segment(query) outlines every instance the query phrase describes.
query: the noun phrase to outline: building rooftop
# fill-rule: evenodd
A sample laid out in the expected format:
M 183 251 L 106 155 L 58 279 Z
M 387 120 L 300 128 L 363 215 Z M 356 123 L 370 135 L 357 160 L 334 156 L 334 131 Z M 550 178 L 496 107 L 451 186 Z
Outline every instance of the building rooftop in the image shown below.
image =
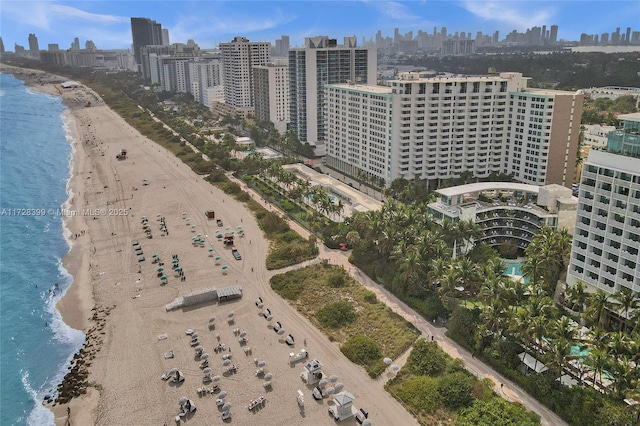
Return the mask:
M 467 193 L 473 193 L 477 192 L 498 190 L 505 191 L 520 191 L 538 194 L 540 187 L 533 185 L 519 183 L 505 182 L 482 182 L 480 183 L 475 183 L 451 187 L 437 190 L 439 194 L 451 197 L 458 195 L 463 195 Z
M 341 84 L 330 84 L 326 87 L 333 87 L 344 88 L 357 91 L 370 93 L 387 94 L 392 94 L 392 88 L 387 86 L 372 85 L 362 84 L 356 84 L 345 83 Z
M 623 114 L 622 114 L 617 117 L 619 120 L 630 121 L 640 121 L 640 112 L 635 112 L 637 113 Z

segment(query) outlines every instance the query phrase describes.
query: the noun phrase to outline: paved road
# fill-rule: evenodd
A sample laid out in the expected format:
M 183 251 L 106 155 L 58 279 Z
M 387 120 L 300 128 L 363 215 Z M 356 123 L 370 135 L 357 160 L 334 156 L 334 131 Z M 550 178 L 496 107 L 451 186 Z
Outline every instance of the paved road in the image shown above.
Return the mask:
M 464 361 L 466 369 L 480 379 L 489 378 L 494 384 L 494 391 L 507 400 L 520 403 L 528 409 L 540 415 L 542 424 L 551 426 L 568 424 L 545 406 L 516 385 L 491 368 L 472 356 L 472 354 L 445 335 L 446 328 L 436 326 L 423 318 L 416 312 L 383 287 L 378 284 L 356 267 L 349 263 L 348 258 L 350 253 L 339 250 L 330 249 L 318 242 L 319 258 L 328 260 L 332 264 L 341 265 L 359 282 L 376 293 L 378 297 L 394 311 L 416 326 L 427 340 L 433 338 L 444 351 L 454 358 L 459 358 Z M 267 209 L 277 211 L 276 207 L 262 199 L 260 195 L 255 192 L 245 184 L 228 172 L 227 176 L 249 193 Z M 291 227 L 305 238 L 309 238 L 310 232 L 300 226 L 297 222 L 287 219 Z M 281 212 L 283 217 L 286 215 Z

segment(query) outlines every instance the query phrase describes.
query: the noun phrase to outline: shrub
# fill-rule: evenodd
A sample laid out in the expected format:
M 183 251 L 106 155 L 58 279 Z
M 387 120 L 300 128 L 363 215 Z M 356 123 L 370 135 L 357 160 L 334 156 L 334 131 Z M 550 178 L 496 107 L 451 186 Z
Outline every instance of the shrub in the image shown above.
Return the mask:
M 347 282 L 345 275 L 340 271 L 336 271 L 336 272 L 330 274 L 327 278 L 327 284 L 331 287 L 335 288 L 339 288 L 344 286 L 348 283 Z
M 472 402 L 473 379 L 468 373 L 461 371 L 448 374 L 446 374 L 440 378 L 438 385 L 438 391 L 441 395 L 443 404 L 454 409 L 467 406 Z
M 528 413 L 526 409 L 519 405 L 510 403 L 499 397 L 493 397 L 488 400 L 476 399 L 471 406 L 461 410 L 453 424 L 456 426 L 489 425 L 507 425 L 530 426 L 540 425 L 539 419 L 535 413 Z
M 358 335 L 347 340 L 340 348 L 341 351 L 348 359 L 357 364 L 367 365 L 374 361 L 380 360 L 382 357 L 382 349 L 377 343 L 367 336 Z
M 316 317 L 321 324 L 322 325 L 329 328 L 339 328 L 352 322 L 358 317 L 352 306 L 349 302 L 341 300 L 336 302 L 331 302 L 325 305 L 316 312 Z
M 415 374 L 429 376 L 434 376 L 440 374 L 445 369 L 447 362 L 447 355 L 439 348 L 435 342 L 428 342 L 423 339 L 419 339 L 414 343 L 414 347 L 408 359 L 408 363 Z
M 304 289 L 304 281 L 298 279 L 294 274 L 281 274 L 271 277 L 271 288 L 287 300 L 296 300 L 300 295 Z
M 430 377 L 420 376 L 409 380 L 398 390 L 397 395 L 406 403 L 415 410 L 433 413 L 441 406 L 441 397 L 438 391 L 438 380 Z
M 373 291 L 367 290 L 366 290 L 364 294 L 364 301 L 366 301 L 368 303 L 373 304 L 377 303 L 378 300 L 376 295 Z

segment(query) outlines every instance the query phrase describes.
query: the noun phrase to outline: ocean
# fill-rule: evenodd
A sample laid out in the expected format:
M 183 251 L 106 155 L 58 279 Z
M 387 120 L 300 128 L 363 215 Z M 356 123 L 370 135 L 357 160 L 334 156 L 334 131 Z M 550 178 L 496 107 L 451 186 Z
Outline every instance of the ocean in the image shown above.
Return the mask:
M 0 425 L 54 425 L 54 416 L 42 404 L 44 396 L 53 393 L 63 378 L 73 354 L 81 348 L 84 341 L 84 333 L 66 326 L 55 306 L 71 284 L 72 278 L 63 267 L 61 260 L 70 250 L 70 241 L 64 236 L 68 233 L 61 218 L 50 211 L 60 209 L 69 197 L 68 181 L 70 177 L 72 149 L 64 115 L 66 109 L 59 98 L 33 91 L 11 75 L 0 73 Z

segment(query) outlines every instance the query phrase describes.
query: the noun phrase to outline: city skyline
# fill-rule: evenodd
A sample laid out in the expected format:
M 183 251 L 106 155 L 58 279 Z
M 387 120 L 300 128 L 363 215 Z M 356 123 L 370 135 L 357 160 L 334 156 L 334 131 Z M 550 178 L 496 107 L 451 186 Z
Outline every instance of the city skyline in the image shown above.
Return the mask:
M 431 35 L 435 27 L 439 31 L 444 27 L 449 35 L 458 32 L 470 33 L 473 39 L 479 31 L 486 35 L 499 31 L 501 40 L 512 31 L 525 32 L 527 28 L 558 25 L 558 39 L 578 41 L 582 33 L 593 34 L 612 33 L 619 27 L 623 33 L 628 26 L 637 31 L 637 17 L 640 13 L 640 3 L 632 1 L 605 2 L 597 1 L 588 2 L 589 7 L 581 7 L 578 1 L 474 1 L 378 1 L 368 0 L 344 2 L 322 1 L 288 2 L 244 1 L 240 2 L 204 1 L 184 2 L 171 1 L 154 3 L 147 1 L 121 2 L 98 1 L 86 2 L 58 2 L 0 1 L 0 31 L 6 50 L 12 51 L 15 44 L 28 46 L 28 34 L 37 34 L 40 49 L 46 49 L 48 44 L 58 44 L 61 49 L 68 49 L 76 36 L 83 44 L 89 39 L 100 49 L 128 49 L 132 43 L 130 17 L 146 17 L 162 24 L 169 32 L 171 43 L 185 43 L 191 38 L 203 48 L 212 48 L 222 42 L 228 42 L 236 36 L 243 36 L 252 41 L 267 41 L 272 43 L 284 33 L 291 37 L 291 47 L 302 47 L 305 37 L 324 35 L 340 39 L 345 36 L 356 36 L 360 45 L 364 39 L 374 39 L 379 29 L 384 37 L 393 37 L 395 27 L 402 34 L 412 31 L 414 36 L 421 30 Z

